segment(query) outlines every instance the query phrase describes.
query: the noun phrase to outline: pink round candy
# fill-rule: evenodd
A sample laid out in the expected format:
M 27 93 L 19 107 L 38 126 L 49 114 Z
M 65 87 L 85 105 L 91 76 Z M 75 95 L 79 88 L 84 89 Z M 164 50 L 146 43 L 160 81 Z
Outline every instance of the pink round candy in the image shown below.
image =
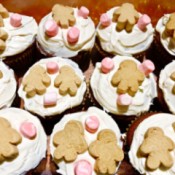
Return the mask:
M 139 69 L 146 75 L 144 76 L 147 76 L 155 70 L 155 67 L 153 62 L 149 60 L 144 60 L 142 64 L 139 65 Z
M 43 98 L 44 102 L 44 106 L 51 106 L 56 105 L 57 101 L 57 93 L 55 92 L 49 92 L 44 95 L 44 100 Z
M 92 175 L 92 166 L 88 161 L 84 160 L 81 160 L 77 162 L 74 168 L 75 175 Z
M 102 26 L 107 27 L 111 24 L 111 20 L 106 13 L 105 13 L 101 15 L 100 18 L 100 22 Z
M 122 94 L 120 95 L 119 95 L 117 100 L 117 104 L 123 106 L 129 106 L 132 102 L 132 97 L 127 94 Z
M 86 19 L 88 17 L 89 13 L 89 9 L 83 6 L 82 5 L 78 11 L 78 16 L 80 16 Z
M 57 63 L 55 62 L 49 62 L 46 64 L 47 72 L 50 74 L 54 74 L 58 72 L 59 68 Z
M 14 13 L 10 16 L 10 24 L 14 27 L 18 27 L 22 25 L 21 20 L 22 22 L 22 16 L 20 14 Z
M 48 36 L 53 37 L 57 35 L 58 31 L 58 27 L 57 23 L 53 20 L 48 20 L 45 24 L 44 28 L 45 26 L 45 32 Z
M 77 42 L 79 38 L 80 32 L 78 28 L 77 27 L 73 27 L 69 29 L 67 34 L 67 38 L 68 42 L 72 44 Z
M 112 59 L 107 57 L 103 59 L 101 63 L 101 70 L 103 73 L 107 73 L 113 69 L 114 67 L 114 63 Z
M 139 18 L 139 19 L 137 24 L 139 29 L 141 30 L 145 30 L 146 26 L 151 23 L 151 20 L 149 16 L 145 14 L 143 15 Z
M 29 139 L 33 139 L 36 135 L 37 131 L 35 125 L 33 123 L 29 122 L 23 122 L 20 127 L 20 132 L 21 132 L 23 136 Z
M 100 124 L 98 118 L 95 116 L 90 116 L 86 119 L 85 123 L 85 127 L 87 131 L 91 133 L 95 133 L 98 129 Z

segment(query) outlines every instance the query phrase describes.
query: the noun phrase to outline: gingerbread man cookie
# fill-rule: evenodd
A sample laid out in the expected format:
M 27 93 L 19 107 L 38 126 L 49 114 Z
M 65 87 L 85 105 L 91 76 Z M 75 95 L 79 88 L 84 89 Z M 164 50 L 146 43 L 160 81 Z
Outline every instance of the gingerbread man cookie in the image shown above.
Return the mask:
M 59 88 L 59 93 L 62 95 L 66 95 L 68 92 L 71 96 L 75 96 L 77 92 L 78 87 L 81 85 L 82 81 L 72 68 L 69 66 L 64 66 L 60 68 L 60 73 L 55 79 L 54 83 L 55 87 Z
M 165 30 L 167 33 L 169 35 L 174 38 L 172 39 L 175 39 L 175 13 L 172 13 L 169 18 L 168 22 L 166 24 Z
M 175 81 L 175 72 L 173 72 L 170 76 L 171 80 Z M 175 84 L 172 89 L 172 92 L 175 96 Z
M 117 23 L 117 29 L 120 31 L 124 29 L 128 32 L 132 31 L 133 26 L 136 24 L 139 18 L 139 14 L 135 9 L 133 5 L 129 3 L 126 3 L 122 4 L 122 6 L 115 10 L 113 14 L 113 21 L 116 21 Z
M 95 159 L 96 157 L 95 168 L 96 172 L 100 174 L 114 174 L 116 171 L 117 163 L 122 160 L 123 160 L 124 156 L 124 154 L 122 150 L 117 144 L 117 139 L 115 134 L 112 130 L 106 129 L 104 129 L 98 133 L 97 140 L 91 143 L 89 147 L 89 152 Z
M 155 170 L 161 166 L 163 166 L 166 168 L 170 168 L 173 164 L 173 159 L 171 155 L 170 156 L 170 151 L 171 151 L 175 148 L 175 144 L 174 143 L 169 137 L 165 136 L 163 131 L 161 128 L 157 127 L 153 127 L 148 129 L 145 135 L 144 141 L 142 143 L 139 149 L 141 156 L 147 157 L 146 158 L 146 166 L 151 170 Z
M 18 151 L 17 146 L 22 140 L 21 136 L 20 135 L 16 130 L 12 128 L 9 122 L 4 118 L 0 117 L 0 162 L 2 162 L 6 160 L 10 160 L 14 158 L 18 155 Z
M 54 6 L 52 10 L 52 14 L 54 15 L 52 15 L 55 22 L 63 28 L 68 28 L 69 26 L 73 26 L 75 24 L 76 20 L 74 16 L 74 12 L 73 8 L 70 7 L 57 4 L 55 5 Z
M 36 95 L 35 94 L 41 95 L 45 93 L 46 89 L 46 87 L 48 87 L 50 85 L 51 81 L 50 77 L 47 74 L 47 70 L 42 67 L 43 66 L 35 65 L 36 66 L 32 67 L 27 76 L 24 77 L 22 83 L 24 87 L 24 91 L 25 91 L 28 97 L 32 97 Z
M 130 60 L 126 60 L 122 62 L 121 63 L 118 70 L 115 72 L 111 80 L 112 85 L 115 87 L 117 87 L 117 92 L 120 94 L 128 93 L 129 95 L 134 96 L 137 91 L 138 91 L 139 87 L 139 86 L 143 81 L 145 77 L 144 73 L 140 71 L 137 67 L 137 65 L 134 61 Z
M 6 47 L 6 45 L 5 41 L 7 40 L 8 36 L 8 34 L 5 30 L 1 29 L 0 30 L 0 51 L 4 51 Z
M 1 4 L 0 5 L 0 27 L 3 27 L 4 25 L 3 18 L 5 18 L 9 17 L 9 14 L 6 8 Z
M 73 161 L 76 159 L 77 155 L 82 153 L 86 151 L 88 147 L 84 137 L 84 130 L 81 122 L 74 120 L 70 120 L 65 126 L 63 130 L 59 131 L 54 135 L 53 139 L 53 143 L 56 147 L 56 149 L 54 152 L 54 158 L 57 160 L 59 160 L 63 158 L 67 161 Z

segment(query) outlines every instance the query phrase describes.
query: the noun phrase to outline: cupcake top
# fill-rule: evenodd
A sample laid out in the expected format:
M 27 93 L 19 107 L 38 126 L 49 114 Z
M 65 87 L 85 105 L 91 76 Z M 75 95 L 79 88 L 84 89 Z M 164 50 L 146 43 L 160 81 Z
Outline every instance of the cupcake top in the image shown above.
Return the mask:
M 73 57 L 77 55 L 81 51 L 87 51 L 89 50 L 93 47 L 95 39 L 95 27 L 94 23 L 90 17 L 89 16 L 89 11 L 86 7 L 82 6 L 81 8 L 74 8 L 57 4 L 52 8 L 52 12 L 51 12 L 43 18 L 39 24 L 39 28 L 37 38 L 38 43 L 38 47 L 39 47 L 41 52 L 45 55 L 57 56 L 64 57 Z
M 16 91 L 17 85 L 15 78 L 15 76 L 13 70 L 8 68 L 1 60 L 0 62 L 0 108 L 10 107 L 13 102 L 16 95 Z
M 36 167 L 39 163 L 45 156 L 46 152 L 46 147 L 47 143 L 46 142 L 47 138 L 39 120 L 35 117 L 26 111 L 20 109 L 14 108 L 9 108 L 0 110 L 0 116 L 1 144 L 0 171 L 1 174 L 12 175 L 10 174 L 19 175 L 24 175 L 28 171 Z
M 35 40 L 35 37 L 37 33 L 37 30 L 38 26 L 34 18 L 32 17 L 27 16 L 9 12 L 0 4 L 0 17 L 2 17 L 0 20 L 0 57 L 3 59 L 7 58 L 6 57 L 15 55 L 20 53 L 27 49 Z
M 67 174 L 72 175 L 76 174 L 77 175 L 82 173 L 80 172 L 85 172 L 90 175 L 91 174 L 115 174 L 118 168 L 120 162 L 123 158 L 124 155 L 122 149 L 121 134 L 119 129 L 117 125 L 113 119 L 103 111 L 95 107 L 90 107 L 87 111 L 66 115 L 62 118 L 60 122 L 55 125 L 52 133 L 50 142 L 51 154 L 54 160 L 58 164 L 59 168 L 58 172 L 63 175 Z M 68 149 L 71 152 L 67 152 Z M 69 147 L 69 149 L 65 148 Z
M 175 26 L 174 23 L 175 17 L 175 13 L 171 13 L 173 14 L 166 14 L 162 17 L 159 20 L 156 26 L 156 31 L 159 33 L 160 41 L 162 45 L 166 50 L 168 53 L 174 56 L 175 56 L 175 37 L 174 30 Z
M 161 70 L 159 77 L 159 86 L 163 93 L 163 96 L 166 103 L 170 111 L 174 114 L 175 114 L 175 61 L 172 61 L 172 62 L 165 66 L 165 68 Z
M 175 172 L 175 162 L 174 164 L 175 156 L 175 145 L 174 141 L 175 135 L 175 116 L 170 114 L 163 113 L 159 113 L 151 116 L 143 120 L 139 125 L 134 132 L 132 143 L 130 147 L 129 156 L 130 161 L 134 168 L 138 170 L 140 174 L 153 175 L 159 174 L 160 175 L 167 175 L 174 174 Z
M 128 115 L 126 116 L 134 115 L 138 115 L 143 112 L 148 111 L 150 106 L 152 103 L 153 98 L 157 96 L 156 83 L 154 77 L 155 76 L 151 73 L 154 69 L 154 65 L 151 61 L 147 60 L 141 63 L 132 57 L 126 56 L 116 56 L 112 58 L 105 58 L 100 62 L 96 63 L 96 65 L 90 81 L 91 88 L 94 96 L 98 103 L 103 107 L 105 111 L 118 115 Z
M 86 88 L 85 78 L 82 72 L 79 68 L 77 64 L 72 61 L 67 59 L 63 59 L 59 57 L 54 57 L 46 59 L 42 59 L 33 65 L 26 73 L 23 78 L 20 86 L 18 92 L 19 96 L 24 100 L 24 108 L 43 117 L 56 115 L 61 113 L 67 109 L 77 106 L 82 103 Z
M 154 29 L 151 23 L 151 19 L 147 15 L 143 14 L 141 14 L 135 10 L 133 5 L 129 3 L 125 3 L 120 7 L 115 7 L 111 9 L 105 13 L 101 15 L 99 24 L 97 27 L 97 36 L 99 40 L 101 46 L 103 50 L 109 53 L 111 53 L 115 55 L 117 54 L 124 55 L 132 55 L 137 54 L 146 50 L 149 48 L 153 40 L 153 37 Z

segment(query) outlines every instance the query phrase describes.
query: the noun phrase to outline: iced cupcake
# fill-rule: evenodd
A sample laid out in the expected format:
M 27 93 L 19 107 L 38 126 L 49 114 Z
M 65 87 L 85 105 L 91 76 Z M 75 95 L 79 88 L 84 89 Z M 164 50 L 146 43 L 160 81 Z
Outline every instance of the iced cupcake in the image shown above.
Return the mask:
M 88 175 L 103 174 L 114 174 L 116 173 L 121 161 L 124 157 L 124 152 L 123 154 L 122 147 L 121 134 L 119 129 L 117 125 L 113 119 L 107 114 L 103 111 L 95 107 L 90 107 L 87 111 L 70 114 L 63 117 L 60 122 L 56 124 L 51 135 L 50 145 L 51 153 L 53 159 L 59 168 L 57 172 L 63 175 L 66 174 L 72 175 L 74 174 L 79 175 L 84 173 Z

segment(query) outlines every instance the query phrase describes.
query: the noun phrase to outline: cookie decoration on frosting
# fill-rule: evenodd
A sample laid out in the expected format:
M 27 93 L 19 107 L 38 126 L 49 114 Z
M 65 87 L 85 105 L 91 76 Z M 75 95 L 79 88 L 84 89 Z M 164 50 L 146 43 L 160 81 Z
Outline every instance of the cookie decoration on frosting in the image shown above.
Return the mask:
M 24 77 L 22 83 L 24 87 L 24 91 L 25 91 L 28 97 L 32 97 L 36 95 L 36 94 L 41 95 L 45 93 L 46 91 L 46 87 L 48 87 L 50 85 L 51 81 L 50 77 L 47 74 L 47 70 L 43 67 L 39 65 L 35 65 L 35 66 L 30 69 L 32 70 L 30 70 L 28 75 Z
M 80 86 L 82 82 L 78 75 L 75 72 L 70 66 L 65 65 L 60 68 L 60 73 L 58 75 L 55 79 L 54 83 L 55 87 L 59 88 L 59 93 L 62 95 L 70 94 L 71 96 L 75 96 L 77 92 L 78 87 Z
M 0 5 L 0 27 L 3 27 L 4 25 L 3 18 L 5 18 L 9 17 L 9 14 L 6 8 L 1 4 Z
M 175 144 L 174 143 L 170 138 L 166 136 L 161 128 L 157 127 L 150 127 L 145 134 L 145 136 L 144 140 L 141 145 L 139 149 L 140 155 L 146 157 L 146 166 L 151 170 L 155 170 L 162 166 L 166 168 L 170 168 L 173 164 L 173 159 L 171 156 L 170 151 L 171 151 L 175 148 Z
M 5 41 L 7 40 L 8 36 L 8 34 L 5 30 L 1 29 L 0 30 L 0 51 L 4 51 L 6 47 L 6 45 Z
M 84 137 L 84 130 L 81 122 L 74 120 L 70 120 L 65 126 L 63 130 L 59 131 L 54 135 L 53 139 L 53 143 L 56 147 L 56 148 L 54 152 L 54 158 L 57 160 L 59 160 L 63 158 L 67 161 L 71 162 L 75 160 L 77 157 L 77 155 L 82 153 L 86 151 L 88 147 Z
M 0 152 L 0 162 L 4 162 L 3 161 L 15 158 L 18 154 L 18 152 L 17 145 L 22 141 L 22 137 L 20 135 L 16 130 L 12 128 L 9 122 L 9 121 L 2 117 L 0 117 L 0 147 L 1 145 Z
M 124 154 L 122 150 L 117 144 L 117 139 L 115 134 L 112 130 L 108 129 L 103 129 L 105 130 L 102 130 L 98 133 L 97 140 L 91 143 L 89 147 L 89 152 L 95 159 L 96 157 L 95 170 L 96 172 L 102 174 L 115 174 L 116 170 L 117 164 L 119 161 L 123 160 L 124 156 Z
M 61 4 L 56 4 L 52 9 L 52 16 L 56 23 L 62 27 L 63 28 L 68 28 L 69 26 L 73 26 L 75 24 L 76 20 L 74 16 L 74 12 L 73 8 L 67 6 L 59 5 Z
M 168 22 L 166 24 L 165 29 L 166 33 L 174 39 L 175 39 L 175 13 L 172 13 L 169 18 Z
M 170 75 L 170 79 L 174 81 L 175 81 L 175 72 L 174 72 Z M 175 96 L 175 84 L 172 89 L 172 92 Z
M 116 21 L 117 23 L 117 30 L 121 31 L 121 30 L 125 29 L 127 32 L 131 32 L 133 27 L 137 22 L 139 18 L 139 14 L 135 9 L 133 5 L 129 3 L 125 3 L 123 4 L 122 5 L 122 6 L 115 10 L 113 14 L 113 21 Z
M 122 62 L 121 62 L 119 66 L 119 68 L 114 74 L 112 77 L 111 82 L 114 87 L 117 87 L 117 93 L 122 94 L 127 93 L 132 96 L 134 96 L 137 91 L 138 91 L 139 87 L 139 85 L 143 82 L 145 77 L 144 73 L 139 70 L 136 63 L 134 61 L 130 60 L 126 60 Z

